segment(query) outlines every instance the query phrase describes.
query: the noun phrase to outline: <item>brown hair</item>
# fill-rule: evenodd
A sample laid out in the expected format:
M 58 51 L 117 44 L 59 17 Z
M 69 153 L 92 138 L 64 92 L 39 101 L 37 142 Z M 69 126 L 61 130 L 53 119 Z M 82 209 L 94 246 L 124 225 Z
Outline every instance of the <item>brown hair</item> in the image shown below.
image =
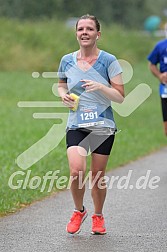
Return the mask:
M 78 22 L 83 19 L 89 19 L 94 21 L 96 26 L 97 31 L 100 31 L 100 24 L 98 20 L 95 16 L 87 14 L 82 16 L 81 16 L 78 20 L 76 24 L 76 29 L 77 31 Z

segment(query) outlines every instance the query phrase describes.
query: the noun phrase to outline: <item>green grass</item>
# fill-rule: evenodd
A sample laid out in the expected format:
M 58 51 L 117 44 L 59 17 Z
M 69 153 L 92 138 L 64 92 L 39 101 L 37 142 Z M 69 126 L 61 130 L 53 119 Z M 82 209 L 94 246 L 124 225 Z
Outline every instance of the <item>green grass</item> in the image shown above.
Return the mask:
M 0 70 L 17 71 L 54 71 L 57 69 L 60 59 L 65 54 L 77 50 L 78 46 L 75 35 L 75 30 L 71 28 L 67 28 L 65 24 L 57 20 L 48 20 L 34 22 L 28 21 L 24 21 L 20 22 L 16 20 L 9 20 L 4 18 L 0 18 Z M 113 25 L 109 26 L 102 25 L 102 35 L 98 43 L 99 47 L 114 54 L 118 58 L 126 60 L 133 64 L 144 60 L 150 50 L 160 38 L 150 36 L 139 30 L 130 32 L 118 26 Z
M 53 124 L 53 120 L 36 120 L 32 118 L 33 112 L 45 112 L 45 108 L 41 109 L 17 108 L 17 102 L 24 100 L 28 101 L 39 100 L 43 101 L 50 100 L 55 100 L 55 96 L 51 92 L 52 81 L 45 81 L 45 79 L 33 79 L 29 73 L 7 73 L 5 72 L 0 74 L 1 84 L 1 98 L 0 102 L 1 106 L 1 116 L 0 127 L 1 133 L 0 156 L 0 165 L 1 173 L 0 182 L 1 186 L 0 193 L 0 212 L 11 212 L 21 205 L 28 204 L 34 200 L 47 195 L 47 192 L 41 193 L 37 190 L 11 190 L 8 185 L 8 180 L 11 174 L 15 171 L 22 170 L 14 163 L 17 156 L 46 134 Z M 34 175 L 43 176 L 47 171 L 60 169 L 64 171 L 64 166 L 67 168 L 65 160 L 65 151 L 64 143 L 63 139 L 58 149 L 44 158 L 35 165 L 31 167 L 32 171 L 32 178 Z M 20 176 L 21 179 L 24 176 Z
M 152 93 L 150 97 L 141 105 L 130 116 L 126 117 L 119 117 L 117 114 L 115 117 L 119 128 L 122 130 L 117 137 L 117 141 L 111 157 L 111 166 L 115 167 L 119 164 L 120 165 L 127 163 L 131 160 L 134 160 L 158 149 L 162 146 L 167 144 L 167 140 L 163 133 L 163 129 L 161 112 L 160 101 L 158 93 L 158 84 L 154 77 L 151 75 L 147 69 L 147 63 L 142 63 L 134 66 L 134 74 L 131 82 L 127 84 L 126 89 L 127 89 L 127 93 L 134 88 L 137 84 L 144 83 L 148 84 L 152 88 Z
M 28 185 L 25 189 L 12 190 L 8 185 L 9 178 L 15 172 L 23 170 L 17 166 L 15 161 L 19 154 L 20 154 L 44 136 L 49 130 L 55 122 L 55 120 L 46 120 L 39 119 L 37 120 L 32 117 L 33 112 L 57 112 L 59 108 L 17 108 L 18 101 L 52 101 L 56 99 L 52 92 L 52 86 L 55 81 L 54 79 L 45 79 L 41 77 L 37 79 L 33 79 L 30 74 L 34 71 L 56 71 L 61 57 L 66 53 L 77 49 L 77 44 L 75 37 L 75 31 L 71 29 L 66 29 L 65 25 L 55 20 L 47 21 L 42 21 L 34 23 L 28 22 L 19 23 L 13 20 L 0 19 L 0 30 L 1 34 L 0 43 L 0 65 L 1 69 L 0 76 L 0 104 L 1 108 L 0 113 L 1 118 L 0 125 L 1 138 L 0 143 L 0 215 L 12 212 L 23 206 L 50 195 L 47 191 L 48 189 L 48 183 L 44 192 L 40 192 L 41 187 L 32 191 Z M 102 39 L 98 41 L 99 47 L 115 54 L 120 58 L 127 60 L 132 64 L 134 72 L 132 80 L 125 86 L 127 94 L 142 81 L 149 84 L 153 91 L 151 96 L 133 113 L 127 117 L 122 117 L 115 113 L 115 117 L 118 127 L 121 131 L 116 137 L 113 150 L 108 163 L 107 170 L 112 169 L 137 159 L 154 151 L 167 144 L 166 139 L 163 134 L 161 111 L 158 93 L 158 82 L 150 73 L 147 68 L 146 56 L 155 43 L 159 39 L 152 37 L 146 36 L 140 32 L 131 32 L 123 31 L 118 27 L 105 27 L 104 25 Z M 69 176 L 65 145 L 65 139 L 63 138 L 59 146 L 30 168 L 31 172 L 30 179 L 36 176 L 42 177 L 49 171 L 61 170 L 59 175 Z M 18 175 L 14 182 L 25 179 L 25 175 Z M 57 189 L 55 184 L 52 191 L 54 193 Z M 88 157 L 88 168 L 90 163 L 90 157 Z

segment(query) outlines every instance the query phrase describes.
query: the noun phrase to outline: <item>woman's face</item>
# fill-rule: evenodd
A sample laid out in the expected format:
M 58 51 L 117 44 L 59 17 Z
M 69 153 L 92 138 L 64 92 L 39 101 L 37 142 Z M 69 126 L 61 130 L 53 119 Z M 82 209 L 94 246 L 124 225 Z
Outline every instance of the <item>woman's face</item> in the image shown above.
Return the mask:
M 81 47 L 90 47 L 95 45 L 96 41 L 100 35 L 100 32 L 97 31 L 96 26 L 94 21 L 90 19 L 83 19 L 79 20 L 76 32 L 77 39 Z

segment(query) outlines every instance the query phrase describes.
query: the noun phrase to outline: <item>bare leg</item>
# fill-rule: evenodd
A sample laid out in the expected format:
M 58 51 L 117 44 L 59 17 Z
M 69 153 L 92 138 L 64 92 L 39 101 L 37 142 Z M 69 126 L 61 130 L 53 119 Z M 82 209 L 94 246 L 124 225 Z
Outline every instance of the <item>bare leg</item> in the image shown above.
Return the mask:
M 164 121 L 164 132 L 167 137 L 167 121 Z
M 86 156 L 87 155 L 83 156 L 78 152 L 78 148 L 80 148 L 81 151 L 86 152 L 82 147 L 74 146 L 67 148 L 67 154 L 69 163 L 71 180 L 71 190 L 75 206 L 76 209 L 78 210 L 82 210 L 83 208 L 83 199 L 85 190 L 85 186 L 84 186 L 81 188 L 79 188 L 79 174 L 83 177 L 82 182 L 84 179 L 84 177 L 86 169 Z
M 96 178 L 99 177 L 98 178 L 92 189 L 91 194 L 93 199 L 94 205 L 95 214 L 102 214 L 103 207 L 106 196 L 106 189 L 104 181 L 103 184 L 103 189 L 98 186 L 98 180 L 105 176 L 105 171 L 109 155 L 104 155 L 93 153 L 92 154 L 92 161 L 91 165 L 92 179 Z M 102 171 L 100 175 L 99 176 L 96 176 L 99 171 Z

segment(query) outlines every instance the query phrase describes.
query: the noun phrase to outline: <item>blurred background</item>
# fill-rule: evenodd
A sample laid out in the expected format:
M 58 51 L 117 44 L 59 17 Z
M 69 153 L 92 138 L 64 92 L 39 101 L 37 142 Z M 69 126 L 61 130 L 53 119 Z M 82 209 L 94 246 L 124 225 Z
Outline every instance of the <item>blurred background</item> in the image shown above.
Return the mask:
M 0 0 L 0 15 L 5 17 L 23 20 L 27 19 L 32 20 L 38 20 L 42 18 L 48 18 L 46 19 L 57 18 L 63 21 L 70 17 L 77 17 L 82 15 L 85 13 L 92 13 L 100 19 L 107 24 L 115 23 L 120 24 L 127 27 L 136 28 L 142 28 L 143 21 L 150 15 L 156 14 L 162 18 L 165 13 L 167 7 L 165 0 L 160 0 L 156 2 L 152 0 L 144 0 L 146 1 L 138 0 L 135 1 L 131 0 L 91 0 L 93 1 L 86 0 L 82 1 L 78 0 L 35 0 L 37 1 L 29 0 L 30 1 L 22 0 L 5 0 L 7 1 Z
M 78 45 L 75 35 L 75 24 L 78 17 L 87 13 L 97 16 L 102 26 L 102 35 L 98 42 L 98 47 L 113 54 L 118 58 L 129 62 L 133 69 L 133 75 L 131 79 L 125 86 L 126 95 L 142 82 L 148 84 L 152 90 L 152 95 L 133 113 L 127 117 L 122 117 L 115 113 L 115 119 L 120 133 L 117 135 L 112 154 L 109 160 L 107 169 L 118 167 L 158 149 L 167 144 L 162 129 L 160 101 L 158 91 L 158 81 L 152 75 L 148 69 L 147 57 L 157 41 L 165 38 L 164 27 L 167 20 L 167 0 L 161 0 L 83 0 L 0 0 L 0 175 L 0 215 L 14 212 L 19 208 L 26 206 L 32 202 L 44 197 L 57 190 L 56 185 L 53 186 L 52 191 L 48 192 L 48 184 L 45 190 L 41 192 L 41 184 L 32 190 L 29 185 L 32 177 L 37 176 L 41 178 L 49 171 L 61 170 L 59 175 L 69 176 L 69 172 L 66 155 L 65 139 L 51 152 L 29 168 L 31 172 L 27 184 L 23 187 L 27 172 L 18 167 L 15 161 L 18 156 L 47 134 L 51 127 L 58 122 L 54 119 L 34 119 L 32 114 L 36 112 L 55 113 L 69 113 L 60 108 L 31 107 L 21 108 L 17 106 L 19 101 L 57 101 L 61 99 L 52 93 L 52 88 L 57 79 L 42 78 L 42 72 L 56 72 L 61 58 L 64 54 L 78 50 Z M 10 176 L 17 171 L 24 172 L 16 176 L 13 182 L 16 187 L 20 183 L 20 188 L 14 190 L 8 185 Z M 36 77 L 32 76 L 32 72 L 37 72 Z M 90 163 L 88 156 L 88 168 Z
M 129 53 L 129 43 L 125 40 L 129 30 L 141 32 L 136 36 L 132 40 L 139 40 L 146 36 L 143 31 L 154 33 L 160 31 L 159 35 L 164 35 L 161 31 L 164 29 L 164 25 L 167 20 L 167 5 L 166 0 L 152 1 L 154 0 L 91 0 L 93 1 L 85 0 L 84 1 L 76 0 L 0 0 L 0 66 L 1 70 L 35 70 L 50 71 L 56 70 L 60 59 L 63 54 L 76 49 L 77 44 L 75 40 L 74 31 L 70 29 L 73 28 L 78 17 L 87 13 L 95 15 L 99 19 L 102 24 L 102 33 L 104 30 L 105 37 L 100 42 L 104 49 L 111 51 L 111 50 L 121 58 L 122 57 L 134 61 L 144 57 L 147 49 L 151 46 L 144 41 L 143 49 L 134 44 Z M 124 36 L 124 40 L 118 43 L 114 43 L 122 38 L 122 32 Z M 151 45 L 155 42 L 150 40 Z M 125 48 L 127 52 L 125 54 Z

